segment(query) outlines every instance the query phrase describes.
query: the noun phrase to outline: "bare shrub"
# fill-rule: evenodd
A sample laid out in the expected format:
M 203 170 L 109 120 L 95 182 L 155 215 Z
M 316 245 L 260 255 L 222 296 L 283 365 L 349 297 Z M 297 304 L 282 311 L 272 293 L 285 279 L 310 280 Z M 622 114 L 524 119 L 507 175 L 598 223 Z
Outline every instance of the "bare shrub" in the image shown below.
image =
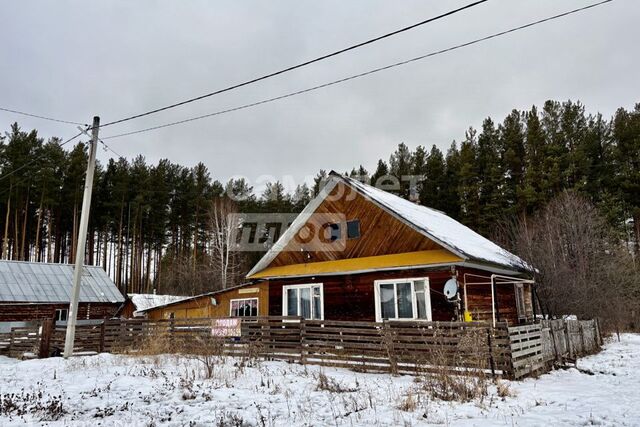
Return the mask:
M 509 397 L 513 397 L 515 396 L 515 392 L 514 392 L 510 389 L 510 385 L 506 382 L 496 381 L 496 389 L 498 396 L 504 399 L 504 398 Z
M 357 391 L 357 388 L 352 388 L 346 387 L 333 378 L 328 376 L 322 372 L 319 372 L 317 376 L 317 382 L 316 389 L 320 391 L 321 390 L 328 391 L 334 393 L 338 393 L 353 392 Z
M 252 425 L 247 421 L 240 415 L 235 413 L 229 412 L 225 412 L 218 417 L 217 416 L 216 423 L 216 427 L 248 427 Z
M 488 393 L 490 381 L 486 373 L 488 366 L 488 357 L 486 349 L 486 329 L 472 328 L 461 331 L 462 335 L 455 347 L 443 340 L 433 346 L 433 350 L 428 353 L 424 377 L 421 383 L 421 388 L 430 398 L 448 401 L 458 401 L 465 402 L 478 399 L 482 400 Z M 444 332 L 435 332 L 436 337 L 444 334 Z
M 68 411 L 63 404 L 63 397 L 59 395 L 51 395 L 42 391 L 30 392 L 23 391 L 16 393 L 0 394 L 0 416 L 12 416 L 23 417 L 28 414 L 35 417 L 40 421 L 55 421 L 61 419 Z
M 556 319 L 564 315 L 576 315 L 580 319 L 601 318 L 603 330 L 618 330 L 633 327 L 633 313 L 637 313 L 640 307 L 640 276 L 638 268 L 629 252 L 614 235 L 594 206 L 586 199 L 573 192 L 563 192 L 544 209 L 531 217 L 525 217 L 504 226 L 498 239 L 536 269 L 537 294 L 543 314 Z
M 214 377 L 215 368 L 223 363 L 224 363 L 224 339 L 222 338 L 210 336 L 212 337 L 201 338 L 183 348 L 182 353 L 189 359 L 197 361 L 203 367 L 203 377 L 206 379 L 210 379 Z
M 416 410 L 418 405 L 418 399 L 414 391 L 410 389 L 407 393 L 402 399 L 398 407 L 401 411 L 412 412 Z

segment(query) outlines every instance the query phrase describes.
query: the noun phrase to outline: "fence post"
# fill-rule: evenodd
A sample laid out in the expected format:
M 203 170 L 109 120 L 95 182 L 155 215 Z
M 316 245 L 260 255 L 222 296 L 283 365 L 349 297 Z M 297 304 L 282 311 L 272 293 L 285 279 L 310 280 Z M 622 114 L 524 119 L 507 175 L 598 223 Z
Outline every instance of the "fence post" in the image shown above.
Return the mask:
M 597 348 L 601 347 L 603 343 L 602 338 L 600 332 L 599 319 L 596 317 L 594 320 L 594 331 Z
M 53 334 L 53 330 L 55 326 L 54 320 L 50 318 L 45 318 L 41 325 L 42 329 L 40 337 L 38 357 L 41 358 L 46 358 L 49 356 L 50 344 L 51 338 Z
M 567 320 L 563 319 L 562 321 L 565 332 L 565 335 L 567 340 L 567 344 L 568 356 L 571 360 L 574 356 L 574 350 L 572 344 L 571 335 L 569 329 L 569 324 Z
M 103 353 L 104 352 L 105 344 L 105 329 L 106 317 L 103 321 L 100 326 L 100 336 L 99 349 L 99 353 Z
M 300 363 L 302 364 L 306 364 L 305 345 L 306 327 L 306 323 L 304 318 L 302 318 L 300 322 L 300 327 L 299 331 L 300 335 Z
M 505 326 L 507 333 L 508 340 L 507 355 L 506 354 L 507 360 L 506 365 L 510 372 L 505 372 L 510 379 L 515 379 L 516 375 L 513 359 L 513 346 L 512 348 L 513 343 L 511 329 L 507 326 Z
M 587 349 L 584 334 L 584 330 L 582 321 L 578 321 L 578 325 L 579 327 L 581 340 L 582 348 L 581 355 L 583 355 L 587 353 Z
M 394 348 L 394 341 L 392 329 L 388 321 L 383 321 L 383 336 L 385 347 L 389 361 L 389 368 L 391 374 L 396 375 L 398 371 L 397 361 Z
M 553 321 L 549 320 L 548 323 L 551 342 L 554 352 L 554 363 L 558 363 L 559 361 L 559 357 L 557 345 L 557 339 L 556 339 Z
M 488 327 L 487 330 L 487 338 L 489 354 L 489 358 L 492 377 L 495 378 L 495 363 L 493 355 L 492 334 L 492 327 Z

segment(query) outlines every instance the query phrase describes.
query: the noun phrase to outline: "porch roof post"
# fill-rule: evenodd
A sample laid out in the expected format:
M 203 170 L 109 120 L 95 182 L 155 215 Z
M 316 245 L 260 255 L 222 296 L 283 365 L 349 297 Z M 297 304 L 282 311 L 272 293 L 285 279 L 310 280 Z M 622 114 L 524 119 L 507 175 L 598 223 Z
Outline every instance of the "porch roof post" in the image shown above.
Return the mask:
M 495 285 L 494 281 L 495 277 L 495 274 L 491 274 L 491 290 L 492 310 L 492 316 L 493 326 L 495 329 L 496 325 L 496 319 L 495 300 L 495 291 L 494 289 Z

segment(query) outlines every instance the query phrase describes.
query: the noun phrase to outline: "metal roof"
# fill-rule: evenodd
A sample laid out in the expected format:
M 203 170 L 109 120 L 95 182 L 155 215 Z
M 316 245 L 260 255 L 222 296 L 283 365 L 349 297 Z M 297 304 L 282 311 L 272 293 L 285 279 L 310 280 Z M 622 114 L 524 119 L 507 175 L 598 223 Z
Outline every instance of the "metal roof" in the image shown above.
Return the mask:
M 71 298 L 72 280 L 74 266 L 69 264 L 40 263 L 16 261 L 0 261 L 0 303 L 13 302 L 44 303 L 69 303 Z M 124 298 L 114 283 L 101 267 L 89 266 L 84 266 L 82 275 L 79 301 L 95 303 L 119 303 L 124 302 Z

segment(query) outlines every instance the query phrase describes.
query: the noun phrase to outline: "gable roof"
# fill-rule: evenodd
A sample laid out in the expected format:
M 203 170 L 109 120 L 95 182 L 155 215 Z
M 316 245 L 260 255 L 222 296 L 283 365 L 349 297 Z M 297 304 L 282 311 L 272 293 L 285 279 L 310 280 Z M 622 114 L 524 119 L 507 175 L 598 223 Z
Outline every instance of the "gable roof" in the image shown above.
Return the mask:
M 328 195 L 338 182 L 342 182 L 387 212 L 425 236 L 466 261 L 485 263 L 515 271 L 525 271 L 531 269 L 523 260 L 445 214 L 437 210 L 414 203 L 395 195 L 353 179 L 332 172 L 326 185 L 315 199 L 310 202 L 282 236 L 248 274 L 248 278 L 268 267 L 278 254 L 295 235 L 311 215 Z
M 3 260 L 0 264 L 0 303 L 13 302 L 44 303 L 70 303 L 73 271 L 75 266 L 69 264 L 41 263 Z M 123 303 L 125 299 L 111 279 L 101 267 L 91 266 L 84 266 L 81 278 L 79 302 L 98 303 Z

